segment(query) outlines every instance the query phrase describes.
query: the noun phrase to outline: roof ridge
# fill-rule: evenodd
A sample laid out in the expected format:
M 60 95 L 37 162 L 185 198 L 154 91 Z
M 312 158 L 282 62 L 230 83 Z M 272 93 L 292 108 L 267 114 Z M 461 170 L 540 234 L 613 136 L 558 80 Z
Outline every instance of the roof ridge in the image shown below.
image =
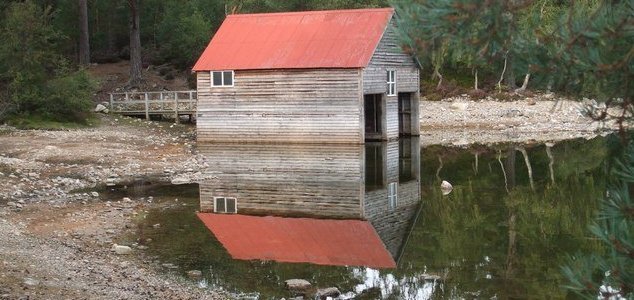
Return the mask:
M 389 7 L 382 8 L 374 8 L 352 9 L 330 10 L 321 10 L 305 11 L 283 12 L 259 13 L 234 14 L 230 14 L 225 17 L 228 18 L 245 17 L 262 16 L 269 16 L 292 15 L 298 15 L 317 14 L 340 13 L 349 13 L 370 12 L 374 11 L 378 12 L 382 12 L 387 11 L 393 12 L 395 8 Z

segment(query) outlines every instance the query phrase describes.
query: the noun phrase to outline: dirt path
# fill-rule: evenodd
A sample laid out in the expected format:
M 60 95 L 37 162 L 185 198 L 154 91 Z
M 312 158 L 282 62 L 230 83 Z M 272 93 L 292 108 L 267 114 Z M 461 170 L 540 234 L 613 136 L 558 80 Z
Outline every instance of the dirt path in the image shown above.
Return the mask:
M 221 299 L 228 297 L 209 289 L 199 289 L 194 281 L 169 276 L 138 255 L 118 255 L 111 251 L 113 239 L 134 229 L 133 217 L 156 204 L 138 200 L 105 203 L 98 193 L 70 193 L 74 190 L 108 183 L 125 182 L 137 177 L 155 177 L 165 181 L 176 180 L 184 181 L 201 179 L 198 169 L 206 164 L 203 158 L 196 155 L 194 126 L 176 125 L 112 116 L 102 116 L 101 125 L 97 128 L 63 131 L 18 130 L 0 126 L 0 299 L 58 299 L 62 298 L 83 299 L 127 299 L 170 298 Z M 597 123 L 593 123 L 580 115 L 578 104 L 541 99 L 534 104 L 529 100 L 505 103 L 488 101 L 472 102 L 462 98 L 436 102 L 423 102 L 421 106 L 422 145 L 512 142 L 550 141 L 581 137 L 591 137 L 602 131 Z

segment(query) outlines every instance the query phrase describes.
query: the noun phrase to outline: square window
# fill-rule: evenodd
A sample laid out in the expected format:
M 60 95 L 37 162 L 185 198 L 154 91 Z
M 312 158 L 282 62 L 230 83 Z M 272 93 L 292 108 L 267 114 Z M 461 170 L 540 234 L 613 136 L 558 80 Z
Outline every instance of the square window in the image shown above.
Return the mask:
M 223 197 L 218 197 L 220 198 L 216 198 L 215 205 L 215 211 L 218 212 L 224 212 L 226 209 L 225 202 L 225 198 Z
M 226 202 L 226 206 L 225 204 L 226 209 L 225 212 L 230 213 L 236 213 L 236 199 L 234 198 L 225 198 Z
M 237 199 L 232 197 L 214 197 L 214 212 L 217 213 L 237 213 Z
M 222 72 L 212 72 L 213 76 L 213 86 L 221 86 L 222 84 Z
M 233 72 L 231 71 L 224 71 L 223 74 L 223 85 L 226 86 L 232 86 L 233 84 Z
M 234 71 L 213 71 L 211 72 L 212 76 L 212 86 L 215 87 L 229 87 L 233 86 L 234 82 Z

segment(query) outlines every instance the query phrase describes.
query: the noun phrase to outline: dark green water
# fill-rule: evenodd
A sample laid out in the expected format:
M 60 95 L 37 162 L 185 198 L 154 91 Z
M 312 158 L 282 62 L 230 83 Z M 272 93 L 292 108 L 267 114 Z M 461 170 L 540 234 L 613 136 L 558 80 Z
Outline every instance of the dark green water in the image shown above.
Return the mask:
M 456 298 L 539 299 L 566 298 L 560 267 L 568 255 L 601 250 L 597 242 L 591 239 L 587 228 L 604 190 L 606 180 L 602 166 L 608 154 L 605 137 L 591 140 L 573 140 L 555 144 L 476 146 L 467 149 L 433 146 L 420 149 L 420 156 L 408 154 L 402 144 L 394 164 L 390 163 L 390 145 L 384 145 L 383 156 L 360 159 L 365 171 L 360 180 L 372 180 L 372 190 L 379 188 L 393 176 L 420 181 L 420 205 L 408 205 L 407 212 L 400 215 L 406 230 L 398 231 L 396 241 L 398 251 L 391 251 L 398 268 L 377 270 L 360 266 L 323 266 L 304 263 L 282 263 L 254 260 L 250 261 L 234 260 L 223 246 L 194 214 L 199 208 L 198 186 L 192 185 L 163 191 L 149 190 L 143 191 L 165 201 L 161 209 L 150 210 L 139 227 L 138 237 L 152 239 L 147 253 L 163 263 L 172 263 L 180 267 L 175 271 L 184 275 L 187 270 L 200 269 L 210 285 L 220 286 L 232 292 L 256 293 L 263 299 L 290 297 L 283 285 L 284 280 L 295 278 L 307 279 L 317 287 L 337 286 L 348 298 L 363 299 L 452 299 Z M 402 226 L 367 217 L 386 244 L 390 244 L 381 232 L 385 226 Z M 442 179 L 453 183 L 453 192 L 444 196 L 439 187 Z M 419 169 L 413 179 L 406 176 L 412 169 L 412 161 Z M 396 175 L 389 175 L 392 164 L 400 166 Z M 365 148 L 364 155 L 382 153 L 374 149 Z M 371 169 L 369 165 L 387 166 L 384 171 Z M 223 169 L 218 163 L 212 160 L 211 169 Z M 391 203 L 384 214 L 388 215 L 395 210 Z M 241 153 L 231 153 L 239 162 Z M 241 173 L 240 166 L 236 163 L 235 173 Z

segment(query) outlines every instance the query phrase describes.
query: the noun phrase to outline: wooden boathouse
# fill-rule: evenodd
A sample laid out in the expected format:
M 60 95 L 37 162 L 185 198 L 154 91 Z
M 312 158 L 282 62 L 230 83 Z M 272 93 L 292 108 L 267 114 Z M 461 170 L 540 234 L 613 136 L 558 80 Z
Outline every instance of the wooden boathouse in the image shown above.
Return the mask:
M 393 8 L 342 10 L 228 15 L 193 68 L 197 75 L 197 137 L 201 142 L 303 143 L 330 143 L 361 144 L 368 140 L 394 140 L 401 136 L 419 136 L 419 69 L 414 59 L 403 51 L 397 39 Z

